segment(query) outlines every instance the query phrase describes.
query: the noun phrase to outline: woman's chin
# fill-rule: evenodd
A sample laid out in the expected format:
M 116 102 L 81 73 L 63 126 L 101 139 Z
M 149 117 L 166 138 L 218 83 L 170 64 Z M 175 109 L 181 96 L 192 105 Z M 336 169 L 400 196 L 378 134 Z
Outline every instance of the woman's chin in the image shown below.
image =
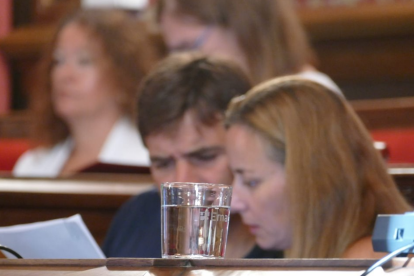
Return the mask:
M 278 242 L 262 239 L 261 239 L 258 237 L 256 237 L 256 242 L 258 246 L 264 250 L 278 250 L 282 251 L 287 249 L 287 246 L 284 245 L 283 242 Z
M 259 247 L 265 250 L 271 250 L 272 248 L 271 244 L 267 241 L 259 238 L 259 237 L 256 236 L 256 242 Z
M 67 108 L 63 108 L 59 109 L 55 109 L 55 112 L 56 116 L 66 122 L 76 121 L 78 119 L 82 117 L 76 110 Z

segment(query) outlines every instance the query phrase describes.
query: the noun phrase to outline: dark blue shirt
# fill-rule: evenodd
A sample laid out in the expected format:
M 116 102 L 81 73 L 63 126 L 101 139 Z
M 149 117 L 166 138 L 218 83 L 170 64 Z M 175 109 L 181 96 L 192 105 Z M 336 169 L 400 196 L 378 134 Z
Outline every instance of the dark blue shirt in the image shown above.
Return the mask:
M 161 258 L 161 201 L 158 191 L 154 189 L 136 196 L 132 198 L 122 206 L 115 216 L 112 222 L 102 247 L 104 253 L 106 257 L 143 258 Z M 279 251 L 266 251 L 261 249 L 256 245 L 249 254 L 244 258 L 283 258 L 283 252 Z

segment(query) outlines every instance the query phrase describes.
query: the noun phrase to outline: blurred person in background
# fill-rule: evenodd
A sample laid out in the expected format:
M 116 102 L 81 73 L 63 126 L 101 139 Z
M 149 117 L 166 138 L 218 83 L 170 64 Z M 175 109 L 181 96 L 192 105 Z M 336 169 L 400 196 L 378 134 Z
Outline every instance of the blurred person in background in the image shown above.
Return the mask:
M 368 132 L 351 107 L 342 97 L 317 83 L 295 77 L 284 77 L 268 81 L 253 88 L 244 96 L 234 99 L 228 109 L 226 120 L 227 128 L 226 147 L 231 168 L 234 174 L 232 205 L 232 209 L 240 213 L 244 222 L 255 236 L 257 244 L 265 250 L 284 250 L 287 258 L 378 258 L 385 254 L 373 252 L 371 237 L 377 215 L 403 213 L 412 209 L 403 197 L 388 172 L 384 161 L 374 147 Z
M 296 74 L 304 78 L 311 79 L 324 85 L 336 92 L 341 93 L 336 84 L 326 75 L 316 70 L 314 66 L 316 59 L 294 9 L 292 1 L 280 0 L 200 0 L 196 1 L 188 0 L 157 0 L 157 19 L 164 39 L 171 52 L 182 51 L 200 51 L 206 54 L 224 57 L 235 61 L 251 77 L 253 84 L 257 84 L 268 79 L 283 75 Z
M 194 182 L 231 184 L 232 178 L 225 149 L 225 131 L 223 123 L 224 113 L 231 99 L 246 92 L 252 86 L 241 69 L 230 61 L 190 54 L 178 54 L 168 58 L 155 67 L 142 84 L 138 102 L 138 127 L 150 154 L 152 176 L 158 188 L 136 196 L 123 205 L 113 220 L 103 246 L 103 251 L 107 257 L 122 257 L 161 258 L 161 206 L 159 189 L 162 182 Z M 241 222 L 239 216 L 232 215 L 230 221 L 226 257 L 271 258 L 281 257 L 280 252 L 266 251 L 254 246 L 254 240 Z
M 158 59 L 162 47 L 154 46 L 157 40 L 149 34 L 144 25 L 121 11 L 92 9 L 77 12 L 65 19 L 58 27 L 53 39 L 43 58 L 32 99 L 33 115 L 35 134 L 34 139 L 38 146 L 24 154 L 18 161 L 13 170 L 14 176 L 49 177 L 72 174 L 95 163 L 104 163 L 139 166 L 149 166 L 148 152 L 143 145 L 139 134 L 134 123 L 136 89 L 144 76 Z

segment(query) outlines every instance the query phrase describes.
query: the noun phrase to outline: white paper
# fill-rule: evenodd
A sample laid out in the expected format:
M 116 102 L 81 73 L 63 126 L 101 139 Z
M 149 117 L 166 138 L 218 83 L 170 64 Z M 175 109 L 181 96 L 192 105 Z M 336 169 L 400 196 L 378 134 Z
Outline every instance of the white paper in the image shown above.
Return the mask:
M 25 259 L 100 259 L 105 258 L 103 253 L 90 233 L 79 214 L 67 218 L 12 226 L 0 227 L 0 244 L 1 244 L 17 252 Z M 12 254 L 2 251 L 9 258 L 15 258 Z
M 82 0 L 81 3 L 82 7 L 87 8 L 120 8 L 136 10 L 144 9 L 148 4 L 148 0 Z

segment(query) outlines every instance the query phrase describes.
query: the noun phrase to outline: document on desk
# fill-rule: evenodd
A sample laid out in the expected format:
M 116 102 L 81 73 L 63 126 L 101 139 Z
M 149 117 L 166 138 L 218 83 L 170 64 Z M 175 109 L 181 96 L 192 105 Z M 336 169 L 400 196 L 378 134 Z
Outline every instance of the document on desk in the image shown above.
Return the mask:
M 15 251 L 26 259 L 100 259 L 105 258 L 103 253 L 92 236 L 79 214 L 67 218 L 57 219 L 43 222 L 39 222 L 12 226 L 0 227 L 0 244 L 1 244 Z M 15 258 L 12 254 L 3 251 L 3 254 L 10 258 Z

